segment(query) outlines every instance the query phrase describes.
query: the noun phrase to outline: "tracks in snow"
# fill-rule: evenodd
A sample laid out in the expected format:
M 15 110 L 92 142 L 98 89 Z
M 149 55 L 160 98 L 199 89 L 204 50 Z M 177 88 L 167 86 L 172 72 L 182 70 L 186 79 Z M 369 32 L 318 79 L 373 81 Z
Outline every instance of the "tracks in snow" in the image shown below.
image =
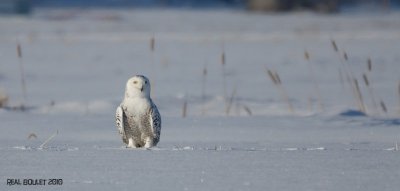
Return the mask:
M 199 151 L 222 152 L 319 152 L 342 151 L 399 151 L 399 149 L 395 147 L 375 148 L 357 148 L 353 147 L 349 148 L 337 148 L 315 147 L 295 147 L 273 148 L 266 148 L 258 147 L 260 148 L 250 147 L 236 147 L 218 146 L 208 147 L 186 146 L 160 147 L 156 147 L 148 149 L 140 148 L 135 149 L 122 147 L 116 147 L 98 146 L 96 145 L 92 147 L 75 147 L 67 145 L 60 145 L 58 146 L 41 147 L 21 146 L 16 146 L 12 147 L 0 148 L 0 150 L 31 151 L 40 151 L 63 152 L 65 151 L 70 152 L 77 151 L 100 150 L 104 150 L 135 151 L 155 151 L 153 152 L 162 151 L 170 151 L 174 152 L 179 151 Z

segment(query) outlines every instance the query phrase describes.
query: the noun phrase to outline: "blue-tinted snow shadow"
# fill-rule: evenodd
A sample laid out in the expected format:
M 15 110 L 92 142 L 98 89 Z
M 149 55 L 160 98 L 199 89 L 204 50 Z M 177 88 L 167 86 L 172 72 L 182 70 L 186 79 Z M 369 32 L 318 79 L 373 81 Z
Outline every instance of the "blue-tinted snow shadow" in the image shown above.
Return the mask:
M 362 126 L 370 126 L 368 127 L 377 126 L 400 126 L 400 119 L 398 118 L 381 118 L 374 116 L 370 116 L 366 114 L 363 112 L 356 110 L 351 109 L 340 112 L 332 118 L 333 120 L 346 121 L 350 123 L 362 123 Z

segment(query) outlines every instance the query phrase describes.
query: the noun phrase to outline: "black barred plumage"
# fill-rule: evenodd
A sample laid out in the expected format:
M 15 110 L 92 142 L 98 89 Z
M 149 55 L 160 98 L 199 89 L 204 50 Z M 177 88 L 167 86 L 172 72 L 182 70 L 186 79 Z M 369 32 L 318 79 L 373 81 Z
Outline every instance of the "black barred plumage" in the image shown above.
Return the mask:
M 160 139 L 161 127 L 161 117 L 157 108 L 155 104 L 152 104 L 152 107 L 150 113 L 151 113 L 150 117 L 151 116 L 152 125 L 154 132 L 156 145 L 158 143 Z

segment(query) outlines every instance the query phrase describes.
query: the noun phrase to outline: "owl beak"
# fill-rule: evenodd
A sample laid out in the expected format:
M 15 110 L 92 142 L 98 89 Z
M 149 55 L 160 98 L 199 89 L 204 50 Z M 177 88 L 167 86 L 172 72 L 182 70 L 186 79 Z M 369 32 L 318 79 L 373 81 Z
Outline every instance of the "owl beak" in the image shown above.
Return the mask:
M 143 88 L 144 89 L 142 85 L 140 89 L 141 91 L 142 92 L 143 92 Z

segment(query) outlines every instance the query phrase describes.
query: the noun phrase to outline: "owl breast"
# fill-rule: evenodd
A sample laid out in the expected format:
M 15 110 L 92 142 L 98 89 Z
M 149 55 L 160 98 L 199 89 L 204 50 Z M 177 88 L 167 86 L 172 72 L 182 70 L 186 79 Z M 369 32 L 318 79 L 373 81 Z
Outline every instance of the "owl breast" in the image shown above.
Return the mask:
M 125 125 L 127 133 L 126 133 L 128 137 L 127 136 L 128 140 L 130 137 L 134 139 L 135 143 L 140 147 L 144 145 L 146 137 L 150 137 L 152 138 L 154 137 L 151 124 L 150 123 L 150 104 L 147 104 L 147 101 L 136 101 L 132 100 L 127 106 L 128 107 L 124 108 L 126 115 L 127 119 Z
M 125 99 L 123 105 L 127 106 L 126 107 L 126 112 L 127 112 L 131 114 L 136 118 L 144 115 L 149 112 L 150 106 L 150 101 L 144 98 L 128 98 L 130 99 Z

